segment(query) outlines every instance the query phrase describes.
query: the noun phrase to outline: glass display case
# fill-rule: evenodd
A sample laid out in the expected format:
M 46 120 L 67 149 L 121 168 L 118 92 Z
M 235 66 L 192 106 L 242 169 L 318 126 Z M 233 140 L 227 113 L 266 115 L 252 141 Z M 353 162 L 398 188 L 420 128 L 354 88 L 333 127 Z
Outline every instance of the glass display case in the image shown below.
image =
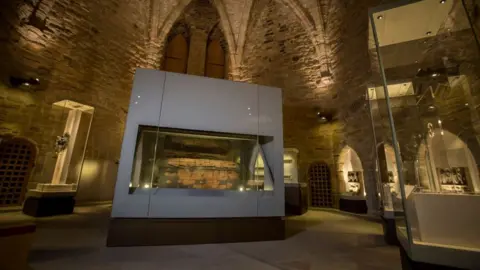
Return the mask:
M 217 190 L 252 191 L 273 190 L 273 184 L 269 169 L 265 162 L 261 143 L 256 139 L 260 138 L 255 135 L 247 135 L 165 128 L 146 126 L 139 126 L 132 176 L 130 184 L 129 193 L 134 193 L 138 190 L 154 188 L 205 189 Z M 268 137 L 262 136 L 261 141 L 268 140 Z
M 383 204 L 384 213 L 390 213 L 406 264 L 416 270 L 420 263 L 474 269 L 480 268 L 480 218 L 478 211 L 480 204 L 479 164 L 480 160 L 480 121 L 479 112 L 480 88 L 478 75 L 480 70 L 478 41 L 470 23 L 470 18 L 462 1 L 446 0 L 427 0 L 423 1 L 404 1 L 370 9 L 370 49 L 373 73 L 370 86 L 367 90 L 377 150 L 377 173 Z
M 64 100 L 53 103 L 51 111 L 55 111 L 59 118 L 51 130 L 48 130 L 52 135 L 51 149 L 47 152 L 46 156 L 51 158 L 46 158 L 42 166 L 33 177 L 33 181 L 34 186 L 29 189 L 26 195 L 26 199 L 23 209 L 24 213 L 34 216 L 43 216 L 59 214 L 67 214 L 73 212 L 74 198 L 82 173 L 84 158 L 92 120 L 94 112 L 93 107 L 70 100 Z M 50 200 L 50 204 L 45 202 Z

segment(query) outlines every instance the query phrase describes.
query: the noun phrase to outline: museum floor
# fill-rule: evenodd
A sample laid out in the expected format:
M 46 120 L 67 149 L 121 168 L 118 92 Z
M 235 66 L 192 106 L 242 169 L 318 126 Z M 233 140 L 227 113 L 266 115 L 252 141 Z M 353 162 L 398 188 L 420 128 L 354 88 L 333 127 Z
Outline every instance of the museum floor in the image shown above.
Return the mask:
M 31 269 L 125 269 L 230 269 L 260 269 L 264 270 L 273 269 L 291 270 L 324 269 L 400 269 L 400 257 L 397 247 L 386 246 L 383 242 L 381 227 L 378 223 L 332 211 L 310 211 L 302 217 L 289 218 L 287 223 L 291 236 L 286 240 L 282 241 L 184 246 L 105 248 L 105 243 L 110 205 L 90 207 L 77 207 L 74 215 L 39 219 L 35 241 L 30 256 L 30 265 Z

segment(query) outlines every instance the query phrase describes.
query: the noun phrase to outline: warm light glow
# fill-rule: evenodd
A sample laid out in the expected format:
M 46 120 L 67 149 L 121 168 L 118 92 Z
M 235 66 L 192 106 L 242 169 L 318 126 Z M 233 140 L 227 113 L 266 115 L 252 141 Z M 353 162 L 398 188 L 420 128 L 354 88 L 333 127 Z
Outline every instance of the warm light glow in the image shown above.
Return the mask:
M 130 182 L 129 187 L 132 187 L 132 183 L 131 184 Z
M 442 129 L 441 134 L 442 135 L 444 135 L 444 131 Z
M 447 3 L 446 2 L 446 0 L 441 0 L 440 3 L 441 4 Z
M 430 76 L 435 77 L 439 76 L 439 74 L 438 73 L 434 73 Z
M 376 19 L 382 20 L 384 18 L 382 17 L 384 16 L 380 15 L 376 17 L 378 18 Z
M 438 124 L 442 124 L 442 122 L 439 118 L 438 123 Z
M 251 110 L 250 106 L 249 108 L 248 106 L 248 110 Z
M 144 188 L 150 188 L 150 185 L 148 184 L 146 184 L 145 183 Z
M 239 189 L 240 192 L 243 192 L 244 191 L 244 187 L 242 186 L 240 186 Z

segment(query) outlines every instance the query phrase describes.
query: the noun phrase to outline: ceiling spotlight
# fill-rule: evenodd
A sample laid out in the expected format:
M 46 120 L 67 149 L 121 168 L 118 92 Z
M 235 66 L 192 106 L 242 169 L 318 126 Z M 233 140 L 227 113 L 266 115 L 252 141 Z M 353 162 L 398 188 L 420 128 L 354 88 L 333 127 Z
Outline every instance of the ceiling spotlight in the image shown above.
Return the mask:
M 317 112 L 317 115 L 320 115 L 320 112 Z
M 428 108 L 428 111 L 433 112 L 431 111 L 435 111 L 435 109 L 436 109 L 434 105 L 430 105 Z
M 38 83 L 40 82 L 40 79 L 38 78 L 33 79 Z
M 23 84 L 23 85 L 28 87 L 29 85 L 30 87 L 30 83 L 26 82 L 24 83 Z
M 440 3 L 441 4 L 445 4 L 446 2 L 446 0 L 441 0 Z
M 435 77 L 437 77 L 441 74 L 437 73 L 434 73 L 430 76 Z
M 382 20 L 383 19 L 383 15 L 381 15 L 377 16 L 377 18 L 378 20 Z
M 425 35 L 429 36 L 433 33 L 430 31 L 429 31 L 425 33 L 427 34 Z
M 469 104 L 470 103 L 465 103 L 465 106 L 468 106 Z

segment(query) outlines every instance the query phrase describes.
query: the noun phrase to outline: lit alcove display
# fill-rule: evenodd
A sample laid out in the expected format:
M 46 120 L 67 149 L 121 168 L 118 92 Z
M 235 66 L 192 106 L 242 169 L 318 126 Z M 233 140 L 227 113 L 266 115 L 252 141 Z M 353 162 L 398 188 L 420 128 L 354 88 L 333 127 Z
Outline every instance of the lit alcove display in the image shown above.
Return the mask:
M 339 157 L 339 177 L 340 183 L 339 187 L 340 191 L 343 195 L 354 196 L 358 196 L 362 197 L 365 196 L 365 190 L 363 180 L 363 168 L 360 159 L 355 151 L 351 147 L 346 146 L 342 151 Z
M 284 163 L 284 181 L 285 183 L 294 184 L 298 183 L 298 169 L 297 160 L 298 150 L 293 148 L 285 148 L 284 151 L 283 159 Z
M 474 158 L 470 150 L 462 140 L 447 130 L 437 128 L 430 133 L 427 139 L 428 148 L 423 142 L 419 148 L 418 159 L 419 185 L 427 191 L 454 192 L 462 193 L 467 192 L 478 192 L 480 189 L 480 185 L 477 166 Z
M 197 189 L 232 190 L 239 191 L 269 190 L 273 187 L 268 166 L 265 162 L 261 145 L 257 140 L 257 136 L 249 135 L 232 134 L 174 129 L 145 126 L 139 126 L 133 170 L 130 186 L 130 193 L 134 193 L 137 189 L 164 188 Z

